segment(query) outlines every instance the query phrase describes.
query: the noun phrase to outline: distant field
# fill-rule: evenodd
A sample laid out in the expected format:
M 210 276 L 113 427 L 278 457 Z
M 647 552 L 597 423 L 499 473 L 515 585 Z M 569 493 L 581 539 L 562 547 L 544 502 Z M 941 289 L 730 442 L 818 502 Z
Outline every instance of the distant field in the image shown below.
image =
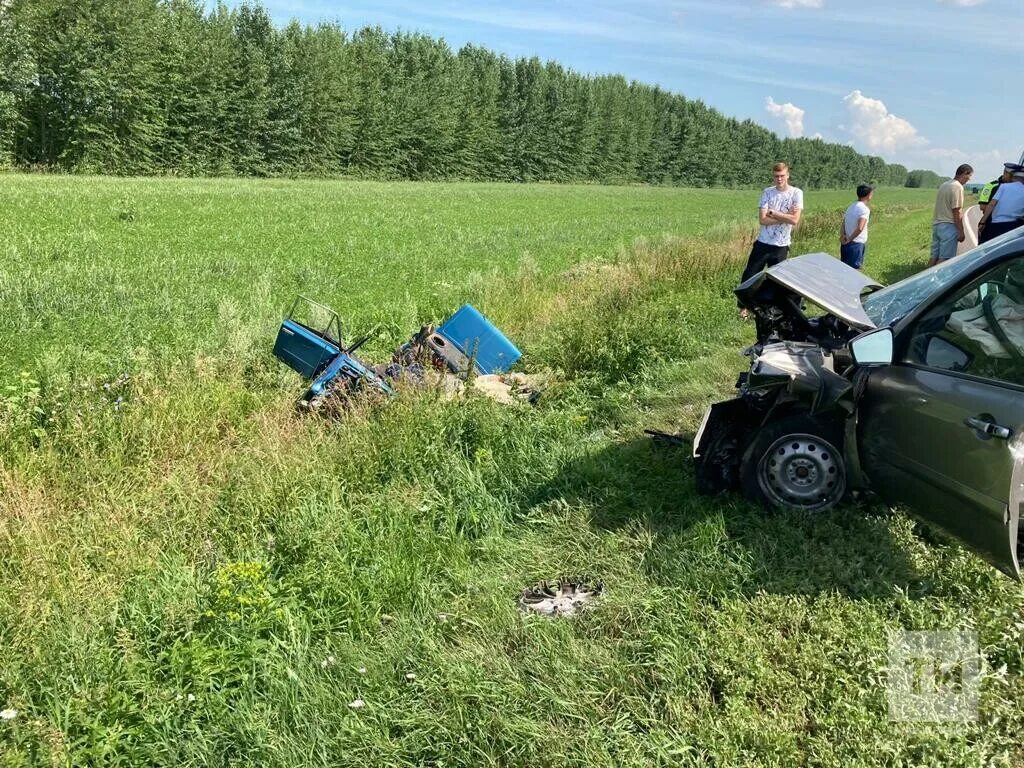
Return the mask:
M 637 239 L 688 236 L 744 223 L 752 227 L 758 192 L 637 187 L 222 180 L 125 179 L 0 175 L 0 344 L 11 352 L 0 361 L 0 376 L 48 352 L 75 359 L 92 370 L 111 370 L 131 359 L 139 346 L 158 358 L 222 349 L 234 318 L 269 329 L 298 291 L 330 304 L 360 328 L 382 323 L 393 334 L 450 310 L 474 294 L 483 280 L 513 273 L 527 264 L 548 275 L 583 260 L 608 260 L 627 251 Z M 830 191 L 807 193 L 809 211 L 837 208 L 849 203 L 850 193 Z M 928 191 L 895 189 L 878 191 L 879 203 L 918 202 L 931 197 Z
M 693 432 L 707 404 L 732 390 L 753 328 L 738 319 L 732 292 L 752 233 L 757 192 L 592 187 L 148 180 L 0 176 L 0 712 L 0 766 L 667 766 L 999 766 L 1024 766 L 1024 587 L 900 512 L 861 502 L 823 514 L 768 514 L 736 495 L 697 497 L 685 449 L 656 446 L 642 430 Z M 478 302 L 525 351 L 523 369 L 547 375 L 550 385 L 535 408 L 409 391 L 384 403 L 357 403 L 333 418 L 296 412 L 301 382 L 269 354 L 280 313 L 297 290 L 333 304 L 360 330 L 380 324 L 382 335 L 366 356 L 381 361 L 390 344 L 468 299 Z M 889 633 L 923 629 L 976 630 L 984 659 L 978 721 L 938 725 L 890 721 L 885 688 Z M 866 271 L 888 283 L 924 267 L 930 235 L 931 191 L 880 190 L 872 219 Z M 588 574 L 608 585 L 596 609 L 566 622 L 520 616 L 515 598 L 528 584 L 563 574 Z M 850 195 L 814 192 L 794 251 L 837 250 L 838 213 Z

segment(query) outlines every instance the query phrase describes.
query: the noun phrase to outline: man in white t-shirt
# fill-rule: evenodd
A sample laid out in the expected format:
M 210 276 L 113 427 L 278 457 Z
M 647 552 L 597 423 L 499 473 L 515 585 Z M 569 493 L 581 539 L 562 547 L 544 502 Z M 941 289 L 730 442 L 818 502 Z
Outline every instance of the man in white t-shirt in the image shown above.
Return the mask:
M 840 238 L 840 253 L 842 262 L 858 270 L 863 266 L 868 236 L 868 226 L 870 215 L 870 209 L 868 203 L 872 200 L 874 188 L 867 184 L 862 184 L 857 187 L 857 201 L 850 205 L 844 215 L 841 227 Z
M 1013 172 L 1011 181 L 1000 185 L 992 198 L 992 203 L 986 210 L 985 214 L 979 223 L 979 244 L 990 240 L 1024 225 L 1024 170 Z
M 787 163 L 779 162 L 773 168 L 774 187 L 767 187 L 762 193 L 759 205 L 759 235 L 753 246 L 741 278 L 741 283 L 766 268 L 785 260 L 788 255 L 793 229 L 799 222 L 803 206 L 803 194 L 801 189 L 789 185 L 789 169 Z M 745 319 L 748 314 L 744 307 L 740 315 Z

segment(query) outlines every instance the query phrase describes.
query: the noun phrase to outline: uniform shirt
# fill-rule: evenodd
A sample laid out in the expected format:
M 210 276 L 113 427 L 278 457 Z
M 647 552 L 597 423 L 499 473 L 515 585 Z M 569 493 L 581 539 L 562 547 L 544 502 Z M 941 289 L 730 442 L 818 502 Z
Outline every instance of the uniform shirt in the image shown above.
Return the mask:
M 866 204 L 859 200 L 848 207 L 844 216 L 844 232 L 848 238 L 856 229 L 861 218 L 870 218 L 870 209 Z M 868 239 L 868 228 L 866 222 L 864 230 L 851 242 L 866 243 Z
M 992 181 L 985 185 L 979 194 L 978 199 L 978 205 L 985 205 L 991 201 L 995 193 L 1001 185 L 1003 183 L 1001 177 L 1000 178 Z
M 1009 223 L 1024 219 L 1024 183 L 1014 181 L 1002 184 L 997 191 L 993 199 L 995 206 L 991 218 L 992 223 Z
M 933 223 L 956 223 L 952 213 L 953 209 L 963 209 L 964 191 L 963 187 L 956 179 L 951 179 L 940 186 L 937 195 L 934 212 Z
M 801 189 L 791 186 L 782 192 L 773 186 L 765 189 L 762 194 L 759 205 L 759 209 L 769 209 L 786 214 L 791 214 L 798 210 L 803 208 L 803 194 Z M 779 247 L 789 246 L 791 242 L 791 236 L 793 225 L 781 222 L 777 224 L 761 225 L 758 240 L 763 243 Z

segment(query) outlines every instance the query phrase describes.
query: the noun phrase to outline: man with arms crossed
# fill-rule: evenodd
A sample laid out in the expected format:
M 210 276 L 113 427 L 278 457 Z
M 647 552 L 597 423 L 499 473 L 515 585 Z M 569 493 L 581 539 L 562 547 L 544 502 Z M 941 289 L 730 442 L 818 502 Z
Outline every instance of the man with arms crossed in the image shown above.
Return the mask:
M 779 162 L 773 168 L 774 186 L 766 188 L 761 195 L 759 207 L 759 222 L 761 226 L 758 238 L 754 243 L 740 282 L 745 281 L 765 268 L 785 260 L 788 255 L 793 227 L 799 223 L 803 204 L 803 194 L 801 189 L 789 185 L 789 169 L 787 163 Z M 748 312 L 744 307 L 739 314 L 744 319 L 748 318 Z
M 858 200 L 849 206 L 844 215 L 841 227 L 840 238 L 841 246 L 840 253 L 842 262 L 858 270 L 863 266 L 868 236 L 868 224 L 870 216 L 870 209 L 868 204 L 872 200 L 874 188 L 869 184 L 860 184 L 856 191 Z
M 963 185 L 967 183 L 973 174 L 973 168 L 968 163 L 957 167 L 954 178 L 941 185 L 938 191 L 933 216 L 933 227 L 929 267 L 956 256 L 957 243 L 963 242 L 966 238 L 962 216 L 964 193 Z

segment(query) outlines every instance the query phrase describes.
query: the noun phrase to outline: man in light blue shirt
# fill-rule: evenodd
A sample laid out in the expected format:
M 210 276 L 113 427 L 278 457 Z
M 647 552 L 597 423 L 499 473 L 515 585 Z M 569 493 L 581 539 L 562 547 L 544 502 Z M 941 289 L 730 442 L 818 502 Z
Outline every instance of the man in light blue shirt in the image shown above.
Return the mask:
M 979 244 L 986 242 L 1005 233 L 1024 225 L 1024 170 L 1013 173 L 1012 180 L 999 186 L 992 199 L 992 203 L 979 223 Z

